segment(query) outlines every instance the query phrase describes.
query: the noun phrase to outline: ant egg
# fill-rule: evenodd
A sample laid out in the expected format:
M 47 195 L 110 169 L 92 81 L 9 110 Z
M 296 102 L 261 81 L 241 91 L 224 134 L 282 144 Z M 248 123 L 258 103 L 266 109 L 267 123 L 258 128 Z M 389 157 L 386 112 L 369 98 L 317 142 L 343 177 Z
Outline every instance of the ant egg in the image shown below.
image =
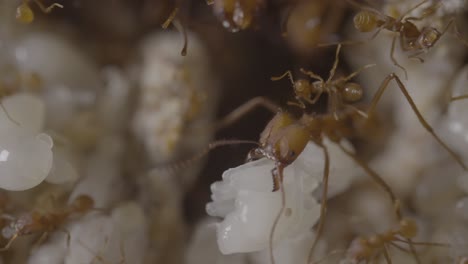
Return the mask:
M 281 207 L 281 191 L 272 192 L 273 185 L 271 171 L 275 165 L 273 161 L 263 158 L 223 172 L 223 181 L 213 183 L 211 187 L 213 201 L 207 204 L 206 209 L 208 214 L 212 216 L 223 217 L 223 221 L 217 225 L 218 244 L 220 251 L 224 254 L 259 251 L 267 248 L 269 243 L 269 237 L 274 220 Z M 286 195 L 286 208 L 290 209 L 291 215 L 280 218 L 275 233 L 275 243 L 280 241 L 289 239 L 304 232 L 308 232 L 319 218 L 320 206 L 316 199 L 310 194 L 316 191 L 323 176 L 324 159 L 322 149 L 310 142 L 299 157 L 289 166 L 285 168 L 283 182 Z M 330 153 L 329 197 L 337 194 L 347 188 L 358 171 L 354 162 L 341 151 L 338 146 L 328 140 L 324 141 Z

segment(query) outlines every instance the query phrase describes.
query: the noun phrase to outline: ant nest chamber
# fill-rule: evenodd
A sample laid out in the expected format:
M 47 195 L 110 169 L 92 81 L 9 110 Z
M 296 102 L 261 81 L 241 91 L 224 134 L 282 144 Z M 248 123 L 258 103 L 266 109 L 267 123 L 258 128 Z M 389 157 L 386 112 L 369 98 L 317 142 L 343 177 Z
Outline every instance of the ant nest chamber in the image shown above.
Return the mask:
M 126 0 L 0 0 L 0 263 L 63 264 L 119 263 L 209 264 L 417 263 L 468 263 L 468 37 L 466 0 L 384 0 L 368 1 L 346 0 L 214 0 L 210 1 Z

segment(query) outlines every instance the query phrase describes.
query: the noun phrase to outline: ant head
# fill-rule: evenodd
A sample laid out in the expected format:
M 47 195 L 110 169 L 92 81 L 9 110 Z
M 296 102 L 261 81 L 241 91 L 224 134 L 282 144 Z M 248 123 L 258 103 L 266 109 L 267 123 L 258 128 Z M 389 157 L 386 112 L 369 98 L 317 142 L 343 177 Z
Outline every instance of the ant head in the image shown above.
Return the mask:
M 281 130 L 281 135 L 279 139 L 275 144 L 275 150 L 279 155 L 278 159 L 283 163 L 290 164 L 297 159 L 297 158 L 302 152 L 306 146 L 310 139 L 310 135 L 307 129 L 303 126 L 299 124 L 293 124 Z
M 373 30 L 378 26 L 377 23 L 377 18 L 375 13 L 368 11 L 361 11 L 355 15 L 353 20 L 355 28 L 361 32 L 369 32 Z
M 418 39 L 419 44 L 424 48 L 427 49 L 431 48 L 439 39 L 441 35 L 441 34 L 437 29 L 430 27 L 431 28 L 426 28 L 426 29 L 422 31 L 420 36 Z
M 418 231 L 417 225 L 415 221 L 411 219 L 404 219 L 400 221 L 400 227 L 399 234 L 404 237 L 407 238 L 412 238 L 416 236 Z
M 79 213 L 83 213 L 88 211 L 94 207 L 94 201 L 90 196 L 86 195 L 78 195 L 73 202 L 72 206 L 75 211 Z
M 20 22 L 24 24 L 28 24 L 32 22 L 34 19 L 34 13 L 29 5 L 27 1 L 23 1 L 23 3 L 17 7 L 16 12 L 16 19 Z
M 341 92 L 341 94 L 344 100 L 347 102 L 351 103 L 356 102 L 362 99 L 363 95 L 363 90 L 361 86 L 359 84 L 351 82 L 349 82 L 345 84 Z

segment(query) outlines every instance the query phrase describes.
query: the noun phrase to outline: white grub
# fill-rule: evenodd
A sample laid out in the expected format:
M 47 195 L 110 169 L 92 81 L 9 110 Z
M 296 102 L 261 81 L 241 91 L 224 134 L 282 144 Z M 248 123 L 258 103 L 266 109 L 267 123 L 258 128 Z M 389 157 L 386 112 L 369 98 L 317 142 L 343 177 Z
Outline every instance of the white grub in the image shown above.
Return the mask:
M 272 192 L 272 180 L 271 171 L 274 167 L 273 161 L 264 158 L 257 161 L 247 163 L 236 168 L 225 171 L 223 175 L 223 181 L 212 184 L 211 189 L 213 202 L 208 203 L 206 207 L 208 214 L 212 216 L 223 217 L 224 219 L 217 227 L 218 245 L 222 254 L 228 254 L 240 252 L 250 252 L 262 250 L 268 247 L 270 231 L 274 220 L 281 207 L 281 197 L 280 192 Z M 279 221 L 275 233 L 275 244 L 280 241 L 292 239 L 299 234 L 310 231 L 319 217 L 320 207 L 313 194 L 318 187 L 323 176 L 324 162 L 323 151 L 313 143 L 309 143 L 298 159 L 286 168 L 284 172 L 284 187 L 286 194 L 286 211 L 289 215 L 283 215 Z M 330 195 L 334 195 L 346 189 L 356 174 L 360 172 L 352 161 L 333 143 L 326 139 L 325 144 L 328 148 L 330 153 L 330 166 L 329 185 Z
M 28 264 L 62 264 L 66 255 L 67 251 L 66 239 L 66 235 L 62 233 L 56 233 L 51 236 L 47 241 L 47 242 L 41 245 L 36 249 L 32 250 L 31 254 L 28 259 Z
M 1 179 L 0 188 L 17 191 L 29 189 L 34 187 L 41 183 L 47 176 L 51 170 L 53 159 L 52 153 L 53 141 L 47 134 L 38 134 L 42 129 L 42 125 L 44 117 L 44 107 L 42 101 L 36 97 L 22 94 L 18 94 L 7 98 L 3 101 L 6 113 L 2 108 L 0 112 L 0 136 L 1 140 L 0 161 L 0 169 Z M 23 103 L 29 106 L 23 108 Z
M 238 254 L 224 255 L 220 253 L 217 245 L 216 232 L 216 225 L 214 219 L 205 219 L 196 226 L 185 256 L 185 264 L 208 264 L 206 263 L 214 264 L 248 264 L 246 254 Z
M 143 64 L 140 79 L 140 97 L 133 123 L 133 131 L 145 147 L 152 163 L 165 163 L 173 160 L 181 155 L 193 154 L 208 144 L 212 137 L 211 126 L 217 101 L 217 92 L 214 85 L 213 76 L 208 63 L 208 59 L 205 49 L 195 34 L 189 34 L 190 42 L 190 49 L 187 56 L 180 56 L 180 50 L 178 46 L 180 42 L 180 35 L 174 32 L 166 32 L 151 36 L 143 42 L 142 52 Z
M 147 223 L 142 208 L 137 204 L 133 202 L 126 202 L 116 207 L 109 216 L 94 213 L 72 224 L 70 228 L 71 242 L 64 263 L 69 264 L 106 263 L 132 263 L 138 264 L 143 263 L 143 259 L 147 248 Z

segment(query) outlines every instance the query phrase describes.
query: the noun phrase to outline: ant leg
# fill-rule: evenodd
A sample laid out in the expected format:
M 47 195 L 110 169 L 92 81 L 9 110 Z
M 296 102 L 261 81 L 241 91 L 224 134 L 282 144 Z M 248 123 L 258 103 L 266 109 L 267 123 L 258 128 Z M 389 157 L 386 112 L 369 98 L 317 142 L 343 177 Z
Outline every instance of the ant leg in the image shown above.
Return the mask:
M 280 76 L 274 77 L 274 76 L 269 79 L 272 81 L 277 81 L 282 79 L 287 76 L 288 76 L 289 79 L 293 87 L 294 87 L 295 83 L 294 85 L 294 80 L 292 74 L 290 70 L 287 70 L 285 73 Z
M 422 57 L 417 57 L 420 55 L 426 52 L 424 51 L 420 51 L 416 53 L 409 56 L 407 57 L 410 59 L 414 59 L 420 62 L 420 63 L 424 63 L 424 59 L 420 58 Z
M 313 252 L 323 231 L 323 229 L 325 222 L 325 217 L 327 209 L 328 182 L 330 169 L 330 159 L 327 147 L 323 143 L 318 145 L 323 149 L 323 153 L 325 158 L 324 169 L 323 179 L 322 181 L 323 185 L 322 200 L 321 202 L 320 217 L 315 237 L 312 245 L 309 251 L 307 263 L 311 263 L 312 261 Z
M 12 118 L 6 109 L 3 103 L 1 101 L 0 103 L 0 107 L 4 112 L 8 119 L 14 123 L 19 126 L 22 126 L 19 123 Z
M 341 48 L 342 45 L 340 44 L 338 44 L 335 55 L 335 60 L 329 74 L 329 76 L 326 82 L 329 83 L 335 74 L 339 61 L 339 55 Z
M 375 66 L 378 64 L 368 64 L 363 66 L 354 72 L 347 76 L 339 79 L 340 80 L 344 80 L 342 81 L 347 82 L 363 71 L 364 70 Z
M 46 13 L 50 13 L 53 9 L 53 8 L 57 7 L 58 8 L 63 8 L 63 5 L 56 3 L 51 4 L 50 6 L 46 7 L 42 4 L 40 0 L 34 0 L 34 2 L 38 5 L 42 12 Z
M 450 100 L 451 102 L 454 101 L 465 99 L 466 99 L 468 98 L 468 94 L 466 94 L 464 95 L 451 97 Z
M 40 237 L 34 244 L 33 247 L 36 248 L 40 246 L 45 240 L 45 238 L 46 240 L 48 236 L 48 232 L 44 232 Z
M 264 97 L 256 97 L 249 100 L 249 101 L 238 107 L 219 121 L 217 123 L 214 128 L 216 131 L 230 125 L 238 120 L 248 113 L 250 113 L 255 107 L 261 106 L 269 110 L 273 113 L 275 113 L 281 108 L 277 104 L 270 100 Z
M 388 264 L 392 264 L 392 262 L 388 252 L 387 246 L 384 243 L 383 248 L 383 254 L 387 263 Z
M 413 255 L 415 259 L 416 263 L 420 264 L 421 262 L 414 246 L 415 245 L 414 242 L 413 243 L 411 239 L 402 240 L 404 239 L 394 239 L 400 242 L 403 242 L 409 245 L 410 249 L 410 250 L 404 248 L 397 244 L 393 242 L 389 242 L 389 244 L 400 250 Z
M 377 91 L 374 96 L 371 102 L 371 105 L 368 111 L 368 115 L 369 114 L 374 112 L 377 104 L 391 80 L 395 80 L 399 88 L 407 101 L 416 115 L 418 119 L 421 124 L 434 138 L 455 160 L 465 171 L 468 170 L 468 168 L 458 154 L 457 154 L 450 148 L 446 144 L 434 131 L 432 127 L 429 125 L 420 112 L 417 107 L 404 85 L 396 74 L 392 73 L 386 77 Z
M 400 210 L 400 202 L 396 197 L 389 185 L 379 176 L 377 172 L 376 172 L 371 168 L 364 162 L 358 158 L 355 154 L 347 149 L 340 143 L 338 145 L 342 151 L 354 160 L 360 167 L 364 169 L 369 176 L 387 193 L 394 207 L 395 212 L 398 220 L 402 220 L 402 218 Z
M 11 246 L 11 245 L 18 236 L 18 233 L 15 233 L 5 246 L 2 248 L 0 248 L 0 252 L 3 251 L 4 251 L 8 250 Z
M 428 246 L 445 247 L 451 247 L 452 245 L 446 243 L 428 242 L 416 242 L 412 241 L 411 243 L 414 245 Z M 409 242 L 407 241 L 399 238 L 395 238 L 395 240 L 400 242 L 407 243 Z
M 417 4 L 409 9 L 398 18 L 397 21 L 402 21 L 404 17 L 419 7 L 429 1 L 427 0 L 423 0 L 423 1 Z
M 176 16 L 178 12 L 179 8 L 177 7 L 176 6 L 172 12 L 171 12 L 169 16 L 166 20 L 161 26 L 163 29 L 167 29 L 172 22 Z
M 302 109 L 305 109 L 306 107 L 304 103 L 302 101 L 298 100 L 299 103 L 290 101 L 286 103 L 289 105 L 298 107 Z
M 408 75 L 406 69 L 397 62 L 394 56 L 395 47 L 396 41 L 397 36 L 394 36 L 392 40 L 392 43 L 390 52 L 390 56 L 391 60 L 395 66 L 396 66 L 403 70 L 404 74 L 405 74 L 405 78 L 406 80 L 408 79 Z
M 308 98 L 304 98 L 308 103 L 312 104 L 312 105 L 316 103 L 321 96 L 323 92 L 321 89 L 320 91 L 318 91 L 315 95 L 313 99 Z
M 284 187 L 283 182 L 283 174 L 284 166 L 282 165 L 276 165 L 276 167 L 271 171 L 274 181 L 274 191 L 279 189 L 281 193 L 281 207 L 273 223 L 270 234 L 269 241 L 270 258 L 271 264 L 275 264 L 274 254 L 273 249 L 274 234 L 277 226 L 285 208 L 286 204 L 286 200 Z
M 65 229 L 59 229 L 59 231 L 64 232 L 67 237 L 67 248 L 71 247 L 70 246 L 71 239 L 71 235 L 69 231 Z
M 304 74 L 305 74 L 314 79 L 316 79 L 321 82 L 323 83 L 324 82 L 323 78 L 316 74 L 311 71 L 306 71 L 305 69 L 301 68 L 300 71 Z

